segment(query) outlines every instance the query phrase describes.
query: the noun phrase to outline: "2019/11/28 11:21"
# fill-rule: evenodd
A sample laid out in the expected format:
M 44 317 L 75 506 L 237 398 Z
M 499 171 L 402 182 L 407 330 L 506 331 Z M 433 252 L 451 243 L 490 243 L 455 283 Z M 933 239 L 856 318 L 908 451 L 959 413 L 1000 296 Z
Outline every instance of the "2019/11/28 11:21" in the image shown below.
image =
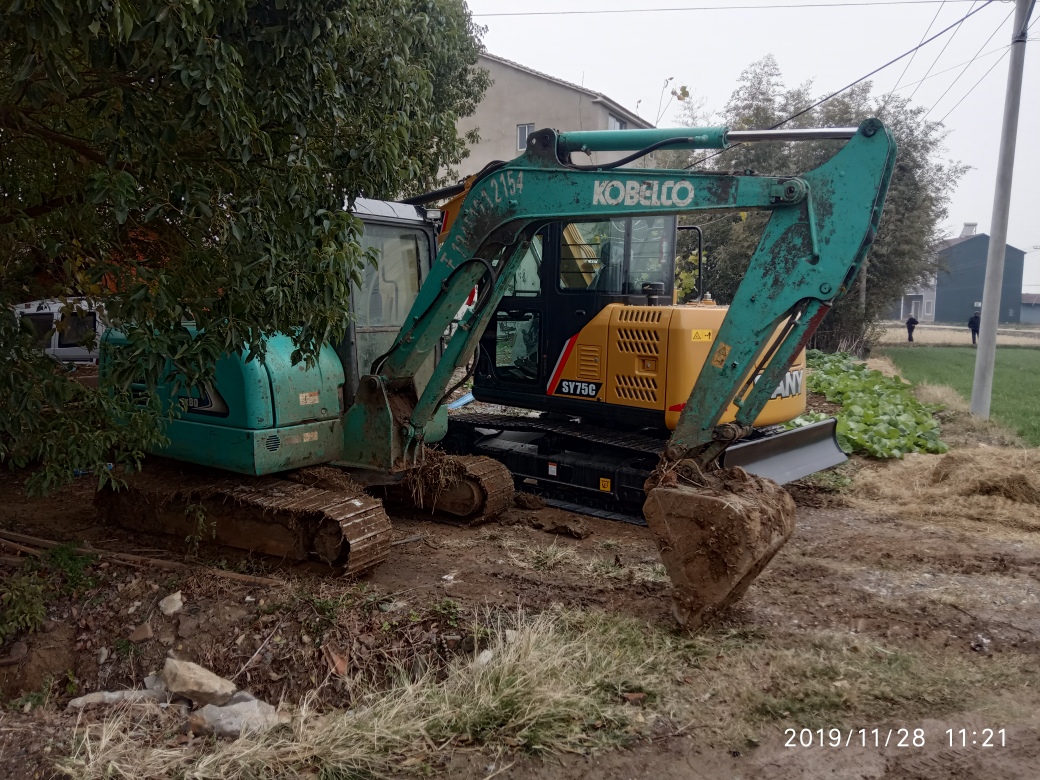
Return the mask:
M 952 729 L 945 730 L 949 737 L 951 747 L 955 746 L 955 734 L 961 735 L 961 746 L 964 747 L 971 745 L 982 747 L 995 747 L 999 745 L 992 741 L 995 736 L 999 735 L 1000 739 L 999 746 L 1003 747 L 1005 744 L 1005 729 L 994 730 L 987 728 L 979 732 L 972 731 L 970 735 L 974 738 L 969 742 L 967 739 L 968 734 L 966 728 L 956 731 Z M 984 737 L 980 744 L 976 736 Z

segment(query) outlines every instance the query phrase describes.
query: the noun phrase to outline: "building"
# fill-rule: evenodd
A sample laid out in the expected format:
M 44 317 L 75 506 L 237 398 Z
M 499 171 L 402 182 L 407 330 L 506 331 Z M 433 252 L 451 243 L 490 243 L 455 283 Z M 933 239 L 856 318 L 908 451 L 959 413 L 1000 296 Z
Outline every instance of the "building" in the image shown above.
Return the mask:
M 965 223 L 960 236 L 940 242 L 937 250 L 942 267 L 930 284 L 910 291 L 896 304 L 891 314 L 892 319 L 904 320 L 912 315 L 921 322 L 965 323 L 975 310 L 981 310 L 987 257 L 990 238 L 987 234 L 977 233 L 977 223 Z M 1006 247 L 999 319 L 1001 323 L 1020 323 L 1023 300 L 1022 285 L 1025 252 L 1010 245 Z
M 460 175 L 472 175 L 494 160 L 511 161 L 525 149 L 528 133 L 548 127 L 563 131 L 651 128 L 652 124 L 601 93 L 548 75 L 511 61 L 488 54 L 481 54 L 477 65 L 489 71 L 492 83 L 473 115 L 459 120 L 457 127 L 460 136 L 476 128 L 481 141 L 470 146 L 471 154 L 459 167 Z M 628 153 L 593 153 L 588 161 L 581 159 L 575 161 L 585 164 L 607 162 L 618 159 Z
M 1021 314 L 1020 323 L 1040 324 L 1040 294 L 1023 293 L 1021 297 Z

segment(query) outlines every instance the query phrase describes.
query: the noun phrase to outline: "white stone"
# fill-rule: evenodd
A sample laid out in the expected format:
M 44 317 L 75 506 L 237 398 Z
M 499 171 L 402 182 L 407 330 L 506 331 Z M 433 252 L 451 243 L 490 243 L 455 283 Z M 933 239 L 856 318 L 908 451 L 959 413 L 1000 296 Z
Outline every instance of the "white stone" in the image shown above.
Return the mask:
M 224 705 L 236 690 L 235 684 L 196 664 L 172 658 L 167 658 L 161 677 L 170 693 L 183 696 L 198 704 Z
M 144 678 L 144 685 L 147 690 L 158 691 L 166 691 L 166 686 L 160 675 L 149 675 Z
M 96 692 L 71 700 L 66 709 L 82 709 L 89 706 L 98 705 L 106 705 L 122 703 L 138 703 L 150 701 L 159 702 L 167 702 L 168 696 L 164 691 L 152 690 L 122 690 L 118 691 L 106 691 Z
M 196 711 L 189 719 L 189 727 L 195 734 L 211 734 L 221 737 L 236 738 L 245 733 L 262 731 L 288 721 L 287 715 L 278 713 L 273 705 L 251 698 L 223 706 L 207 705 Z
M 183 606 L 183 601 L 181 591 L 178 591 L 160 600 L 159 605 L 160 610 L 164 615 L 168 617 L 180 611 Z
M 473 666 L 479 668 L 487 665 L 493 659 L 493 653 L 490 649 L 486 649 L 481 651 L 473 663 Z
M 107 647 L 102 647 L 98 650 L 97 657 L 97 662 L 99 666 L 105 663 L 108 659 L 110 651 Z

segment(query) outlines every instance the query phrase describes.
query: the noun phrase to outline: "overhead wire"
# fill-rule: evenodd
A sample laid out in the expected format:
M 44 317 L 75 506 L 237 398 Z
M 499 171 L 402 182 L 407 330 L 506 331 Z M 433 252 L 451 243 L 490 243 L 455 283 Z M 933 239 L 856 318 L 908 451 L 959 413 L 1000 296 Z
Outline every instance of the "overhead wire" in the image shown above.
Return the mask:
M 927 77 L 940 59 L 961 28 L 963 21 L 958 23 L 956 28 L 947 40 L 942 48 L 925 74 L 925 77 Z M 912 100 L 919 86 L 909 95 L 908 100 Z
M 916 50 L 910 58 L 892 90 L 885 96 L 887 98 L 878 113 L 883 114 L 891 97 L 898 89 L 899 85 L 915 58 L 917 53 Z M 937 10 L 935 15 L 931 21 L 922 37 L 922 43 L 927 36 L 942 10 L 946 2 L 942 2 Z
M 969 11 L 965 16 L 921 43 L 840 89 L 830 94 L 806 108 L 786 118 L 768 129 L 776 129 L 812 110 L 895 63 L 936 39 L 955 27 L 957 27 L 973 15 L 980 12 L 996 0 L 986 0 L 982 5 Z M 686 166 L 685 169 L 689 169 L 740 145 L 739 144 L 706 156 Z
M 747 5 L 701 6 L 646 8 L 575 10 L 531 11 L 475 13 L 471 16 L 484 18 L 499 17 L 625 14 L 640 13 L 711 11 L 759 10 L 782 9 L 815 8 L 871 7 L 909 5 L 924 5 L 949 2 L 969 2 L 969 0 L 874 0 L 876 1 L 808 3 L 794 3 Z
M 1002 55 L 964 95 L 937 123 L 942 124 L 948 116 L 971 94 L 1003 59 L 1010 52 L 1011 48 L 1009 45 Z M 1031 29 L 1038 19 L 1033 21 L 1026 30 Z
M 921 118 L 922 122 L 930 114 L 948 93 L 980 55 L 985 47 L 1007 22 L 1015 10 L 1014 6 L 1005 19 L 1001 21 L 972 58 L 968 62 L 961 71 L 942 94 Z M 925 78 L 929 77 L 926 74 Z

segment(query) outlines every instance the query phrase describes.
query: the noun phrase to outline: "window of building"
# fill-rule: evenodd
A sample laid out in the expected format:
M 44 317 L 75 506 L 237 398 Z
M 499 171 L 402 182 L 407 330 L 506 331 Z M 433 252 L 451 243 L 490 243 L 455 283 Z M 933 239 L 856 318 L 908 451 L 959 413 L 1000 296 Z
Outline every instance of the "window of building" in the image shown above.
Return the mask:
M 534 130 L 534 126 L 533 122 L 528 124 L 521 124 L 517 125 L 517 148 L 520 152 L 526 149 L 528 137 Z
M 623 120 L 612 114 L 608 114 L 608 130 L 626 130 L 628 125 L 627 121 Z
M 933 301 L 930 300 L 925 302 L 924 312 L 925 316 L 933 316 Z

